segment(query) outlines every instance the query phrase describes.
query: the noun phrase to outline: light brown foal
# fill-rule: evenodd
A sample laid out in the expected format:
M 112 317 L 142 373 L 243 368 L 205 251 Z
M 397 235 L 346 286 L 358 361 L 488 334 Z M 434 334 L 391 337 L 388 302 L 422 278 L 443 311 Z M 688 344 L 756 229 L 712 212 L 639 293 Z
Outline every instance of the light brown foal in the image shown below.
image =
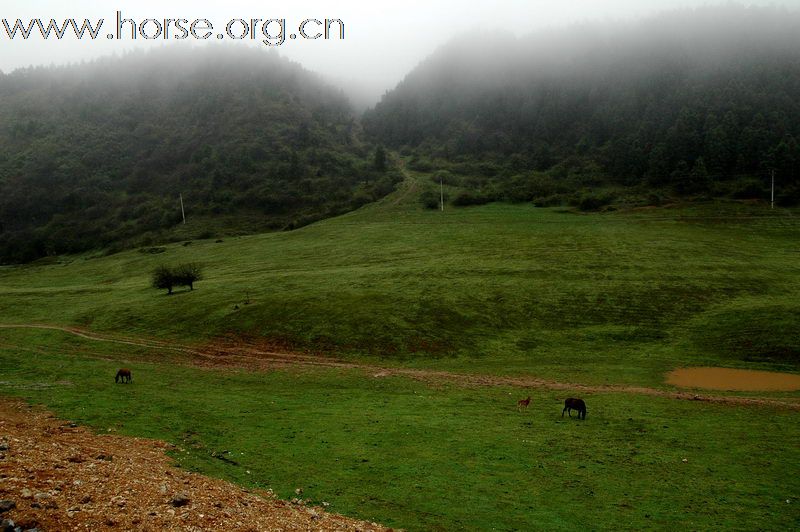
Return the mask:
M 518 406 L 518 411 L 521 411 L 523 407 L 524 408 L 527 409 L 529 405 L 531 400 L 531 399 L 530 395 L 525 399 L 519 400 L 517 404 Z

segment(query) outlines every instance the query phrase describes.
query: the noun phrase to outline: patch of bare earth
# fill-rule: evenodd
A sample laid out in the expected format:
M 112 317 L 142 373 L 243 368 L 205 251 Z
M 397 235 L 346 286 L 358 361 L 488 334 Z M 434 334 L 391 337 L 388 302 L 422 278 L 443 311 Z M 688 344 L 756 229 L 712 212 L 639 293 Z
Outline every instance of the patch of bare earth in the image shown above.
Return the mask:
M 716 367 L 691 367 L 689 368 L 679 368 L 670 372 L 667 376 L 667 382 L 676 386 L 729 391 L 795 391 L 800 390 L 800 375 L 765 371 L 750 370 Z
M 56 418 L 45 410 L 31 407 L 18 400 L 0 399 L 0 500 L 7 501 L 0 509 L 11 506 L 0 518 L 13 520 L 23 530 L 34 528 L 45 531 L 92 530 L 230 530 L 253 531 L 291 530 L 352 531 L 388 530 L 376 524 L 364 522 L 325 512 L 320 508 L 307 506 L 297 499 L 290 503 L 276 499 L 269 493 L 254 493 L 225 482 L 175 468 L 171 459 L 165 453 L 171 445 L 159 441 L 111 435 L 97 435 L 84 428 Z

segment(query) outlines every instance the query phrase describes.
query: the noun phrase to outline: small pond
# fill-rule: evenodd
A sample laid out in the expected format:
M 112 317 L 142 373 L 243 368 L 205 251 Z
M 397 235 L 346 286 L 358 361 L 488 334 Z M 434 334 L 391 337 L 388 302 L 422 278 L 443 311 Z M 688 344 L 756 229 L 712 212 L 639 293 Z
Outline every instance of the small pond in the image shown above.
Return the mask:
M 800 390 L 800 375 L 774 372 L 713 367 L 678 368 L 667 374 L 667 383 L 681 387 L 731 391 L 793 391 Z

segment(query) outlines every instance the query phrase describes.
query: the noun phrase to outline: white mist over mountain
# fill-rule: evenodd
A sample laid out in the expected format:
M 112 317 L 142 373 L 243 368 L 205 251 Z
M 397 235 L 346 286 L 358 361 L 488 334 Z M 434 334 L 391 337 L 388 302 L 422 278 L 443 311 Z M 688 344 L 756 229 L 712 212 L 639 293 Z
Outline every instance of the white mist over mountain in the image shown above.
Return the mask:
M 247 0 L 231 0 L 227 2 L 177 1 L 168 3 L 152 0 L 106 2 L 102 1 L 78 0 L 68 3 L 49 0 L 14 1 L 0 0 L 0 16 L 12 26 L 18 17 L 27 23 L 31 18 L 41 18 L 46 25 L 51 18 L 61 23 L 65 18 L 106 20 L 99 38 L 79 40 L 70 35 L 57 39 L 43 40 L 38 34 L 26 39 L 10 39 L 0 24 L 0 70 L 7 72 L 26 66 L 73 63 L 111 54 L 120 54 L 135 48 L 163 45 L 177 41 L 162 39 L 113 40 L 105 38 L 109 30 L 115 28 L 118 9 L 126 17 L 140 22 L 146 19 L 207 19 L 214 24 L 215 34 L 233 19 L 286 19 L 286 33 L 294 32 L 304 19 L 339 19 L 344 23 L 345 39 L 288 40 L 277 48 L 281 54 L 322 75 L 332 83 L 343 88 L 359 108 L 374 104 L 384 91 L 392 88 L 416 65 L 438 47 L 457 35 L 474 33 L 479 44 L 480 36 L 488 31 L 520 36 L 540 29 L 564 27 L 578 23 L 632 20 L 665 10 L 720 4 L 706 0 L 561 0 L 499 0 L 464 3 L 458 0 L 413 0 L 378 2 L 359 0 L 328 1 L 306 0 L 278 3 Z M 793 8 L 800 7 L 798 0 L 748 0 L 746 5 L 772 5 Z M 264 46 L 256 36 L 242 40 L 250 46 Z M 189 40 L 181 41 L 213 45 L 218 42 L 213 35 L 208 41 Z

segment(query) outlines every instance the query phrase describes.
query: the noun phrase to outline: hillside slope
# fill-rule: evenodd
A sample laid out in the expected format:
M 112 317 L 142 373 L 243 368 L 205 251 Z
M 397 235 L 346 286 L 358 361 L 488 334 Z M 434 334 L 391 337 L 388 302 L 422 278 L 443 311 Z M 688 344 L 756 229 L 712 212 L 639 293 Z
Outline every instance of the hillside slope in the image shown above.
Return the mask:
M 706 364 L 796 371 L 800 362 L 800 344 L 792 333 L 798 326 L 796 243 L 798 224 L 794 209 L 770 209 L 737 201 L 585 215 L 523 205 L 498 204 L 467 209 L 424 210 L 417 199 L 431 186 L 425 176 L 409 171 L 409 178 L 395 193 L 356 211 L 293 231 L 169 245 L 99 257 L 89 255 L 64 257 L 54 264 L 38 264 L 0 269 L 0 323 L 76 325 L 87 329 L 193 342 L 250 341 L 273 347 L 450 370 L 491 373 L 528 373 L 556 381 L 661 385 L 664 371 L 682 365 Z M 149 286 L 154 268 L 188 262 L 202 263 L 206 277 L 191 291 L 180 289 L 172 296 Z
M 395 178 L 372 169 L 372 151 L 361 143 L 357 121 L 345 97 L 297 65 L 263 50 L 217 47 L 202 49 L 171 48 L 65 67 L 24 69 L 0 77 L 0 262 L 25 261 L 47 255 L 81 251 L 114 243 L 119 247 L 218 232 L 251 232 L 292 227 L 349 210 L 390 192 Z M 180 193 L 193 227 L 176 230 L 181 222 Z
M 472 34 L 452 41 L 419 65 L 364 118 L 365 129 L 387 144 L 418 154 L 417 168 L 448 170 L 443 181 L 467 187 L 480 200 L 558 202 L 558 196 L 601 187 L 640 186 L 643 194 L 665 191 L 682 195 L 707 194 L 767 198 L 770 173 L 776 171 L 779 203 L 790 204 L 800 201 L 800 101 L 800 12 L 774 9 L 729 6 L 668 13 L 641 22 L 606 26 L 582 26 L 523 37 Z

